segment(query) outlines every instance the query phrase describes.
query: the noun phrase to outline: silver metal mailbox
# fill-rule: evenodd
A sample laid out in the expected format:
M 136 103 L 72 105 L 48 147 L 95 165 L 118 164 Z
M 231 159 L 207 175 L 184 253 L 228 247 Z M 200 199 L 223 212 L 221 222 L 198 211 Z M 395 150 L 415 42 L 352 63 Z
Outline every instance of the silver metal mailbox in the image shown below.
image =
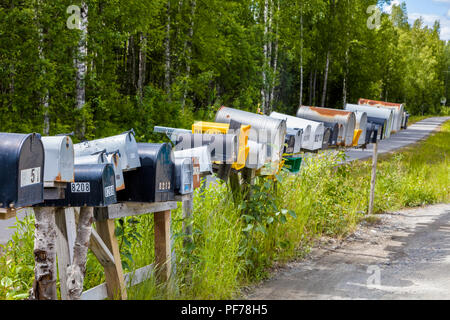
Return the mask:
M 245 125 L 250 125 L 251 127 L 249 137 L 249 141 L 253 141 L 267 144 L 267 161 L 280 162 L 282 159 L 283 149 L 286 133 L 287 126 L 286 125 L 286 121 L 281 119 L 275 119 L 271 117 L 226 107 L 221 107 L 216 114 L 215 121 L 221 123 L 229 123 L 233 120 Z
M 248 143 L 249 149 L 249 153 L 247 158 L 245 167 L 252 169 L 259 169 L 263 167 L 266 162 L 267 156 L 267 144 L 254 142 L 256 141 L 249 140 Z
M 287 128 L 287 135 L 285 136 L 293 136 L 294 138 L 294 143 L 292 153 L 295 154 L 296 154 L 300 153 L 302 144 L 303 136 L 303 129 L 301 129 Z
M 138 153 L 138 149 L 133 130 L 129 131 L 119 135 L 96 140 L 79 143 L 74 145 L 75 157 L 87 156 L 105 150 L 107 153 L 112 152 L 119 151 L 122 158 L 122 170 L 126 171 L 140 167 L 141 165 L 140 159 Z
M 237 159 L 239 144 L 238 146 L 239 140 L 237 134 L 194 134 L 191 133 L 187 134 L 182 134 L 177 137 L 177 142 L 175 148 L 176 151 L 191 149 L 204 146 L 209 146 L 211 153 L 211 160 L 227 164 L 231 164 L 236 163 Z
M 193 176 L 193 164 L 192 157 L 188 158 L 175 158 L 175 171 L 176 177 L 175 194 L 181 195 L 193 193 L 194 189 Z
M 162 133 L 166 134 L 169 139 L 175 144 L 176 144 L 177 138 L 179 135 L 184 134 L 188 134 L 193 132 L 191 130 L 175 128 L 158 126 L 155 126 L 154 128 L 154 132 L 157 133 Z
M 174 151 L 174 157 L 175 159 L 191 157 L 195 157 L 199 159 L 200 171 L 201 174 L 213 174 L 211 155 L 210 147 L 208 146 L 204 146 L 202 147 L 189 149 L 178 151 Z
M 44 182 L 74 182 L 74 148 L 72 140 L 69 136 L 53 136 L 51 137 L 43 137 L 41 138 L 44 148 L 45 155 L 44 174 Z

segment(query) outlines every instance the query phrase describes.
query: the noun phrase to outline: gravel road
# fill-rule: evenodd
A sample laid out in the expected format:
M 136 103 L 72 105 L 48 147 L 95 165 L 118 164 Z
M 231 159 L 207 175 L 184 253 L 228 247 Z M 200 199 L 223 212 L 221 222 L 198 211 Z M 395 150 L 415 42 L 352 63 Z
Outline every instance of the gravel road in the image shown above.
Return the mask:
M 356 233 L 339 243 L 332 239 L 322 241 L 304 261 L 290 263 L 277 272 L 273 278 L 253 289 L 245 298 L 262 300 L 267 299 L 281 300 L 356 299 L 450 299 L 450 204 L 440 204 L 426 207 L 404 210 L 395 213 L 376 215 L 381 219 L 376 225 L 362 224 Z

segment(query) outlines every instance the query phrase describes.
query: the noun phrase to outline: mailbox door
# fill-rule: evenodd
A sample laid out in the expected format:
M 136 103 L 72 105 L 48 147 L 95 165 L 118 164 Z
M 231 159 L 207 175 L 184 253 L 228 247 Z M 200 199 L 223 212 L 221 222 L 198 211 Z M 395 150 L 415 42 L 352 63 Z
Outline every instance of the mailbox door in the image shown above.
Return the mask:
M 56 136 L 54 137 L 42 137 L 42 141 L 44 146 L 45 154 L 44 182 L 74 182 L 74 150 L 73 143 L 70 137 L 66 136 Z
M 116 189 L 117 191 L 125 189 L 125 186 L 123 173 L 122 168 L 122 159 L 121 155 L 117 152 L 109 154 L 106 157 L 107 163 L 109 163 L 113 166 L 115 174 L 116 184 Z
M 200 159 L 197 157 L 191 157 L 193 165 L 193 188 L 195 189 L 200 188 L 201 184 L 200 171 Z
M 193 169 L 192 158 L 184 158 L 180 159 L 175 159 L 176 177 L 176 193 L 181 195 L 185 194 L 189 194 L 193 192 Z
M 169 144 L 138 143 L 138 152 L 140 159 L 141 167 L 134 171 L 124 172 L 126 189 L 118 192 L 118 201 L 144 202 L 162 202 L 174 200 L 175 176 L 174 160 L 172 150 Z
M 43 191 L 44 167 L 45 155 L 43 145 L 39 135 L 35 134 L 26 134 L 0 133 L 0 181 L 2 182 L 0 186 L 0 208 L 17 208 L 29 206 L 43 202 Z

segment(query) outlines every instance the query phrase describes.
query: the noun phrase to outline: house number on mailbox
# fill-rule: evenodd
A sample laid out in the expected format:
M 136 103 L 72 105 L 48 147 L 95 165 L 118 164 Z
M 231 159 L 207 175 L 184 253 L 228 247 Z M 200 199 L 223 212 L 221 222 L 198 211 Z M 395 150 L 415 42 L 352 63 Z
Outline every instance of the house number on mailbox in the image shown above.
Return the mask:
M 21 172 L 21 187 L 25 187 L 31 185 L 40 183 L 40 181 L 41 173 L 40 175 L 41 168 L 39 167 L 35 168 L 34 168 L 23 170 Z
M 159 185 L 159 190 L 170 190 L 171 185 L 170 182 L 160 182 Z
M 90 193 L 90 183 L 88 182 L 82 182 L 80 183 L 71 183 L 71 192 L 74 193 Z

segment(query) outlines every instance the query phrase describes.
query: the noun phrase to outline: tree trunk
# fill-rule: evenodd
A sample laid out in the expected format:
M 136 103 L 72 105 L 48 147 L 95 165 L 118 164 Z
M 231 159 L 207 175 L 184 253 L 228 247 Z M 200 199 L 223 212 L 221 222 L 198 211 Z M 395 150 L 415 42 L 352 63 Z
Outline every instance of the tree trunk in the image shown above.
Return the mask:
M 273 107 L 274 94 L 276 82 L 277 75 L 278 59 L 278 53 L 279 43 L 278 39 L 279 27 L 279 23 L 277 18 L 276 24 L 275 45 L 274 52 L 273 73 L 273 77 L 271 87 L 270 99 L 269 108 L 269 113 L 272 111 Z M 277 2 L 277 13 L 281 12 L 280 11 L 280 4 L 279 0 Z
M 312 106 L 313 87 L 313 71 L 311 68 L 309 78 L 310 79 L 309 84 L 309 106 Z
M 144 80 L 145 82 L 146 54 L 147 38 L 141 31 L 140 36 L 139 58 L 138 83 L 138 94 L 140 102 L 142 102 L 143 92 Z
M 313 104 L 314 106 L 318 105 L 316 103 L 316 91 L 317 75 L 317 69 L 315 69 L 314 72 L 313 90 Z
M 268 55 L 268 16 L 269 4 L 268 0 L 265 0 L 264 13 L 264 37 L 263 52 L 264 54 L 263 69 L 262 75 L 263 79 L 263 87 L 261 91 L 262 99 L 262 110 L 264 114 L 267 114 L 268 97 L 267 96 L 267 77 Z
M 302 106 L 303 104 L 303 0 L 301 2 L 301 3 L 300 24 L 301 22 L 301 40 L 300 59 L 300 85 L 299 102 L 299 106 Z
M 327 94 L 327 85 L 329 68 L 330 56 L 330 51 L 327 52 L 326 64 L 324 74 L 324 79 L 323 92 L 322 96 L 321 107 L 324 107 L 325 105 L 326 98 Z
M 40 208 L 38 207 L 34 208 L 35 218 L 35 242 L 34 247 L 35 269 L 34 268 L 35 278 L 30 295 L 30 299 L 37 300 L 57 300 L 56 281 L 56 269 L 56 239 L 55 208 Z
M 74 249 L 73 262 L 67 269 L 67 280 L 68 296 L 69 300 L 80 300 L 83 289 L 83 285 L 86 269 L 87 256 L 93 221 L 93 207 L 82 207 L 80 210 L 80 214 L 78 223 L 77 232 Z
M 188 91 L 188 84 L 190 76 L 191 70 L 192 48 L 192 44 L 194 32 L 194 23 L 196 8 L 196 0 L 192 0 L 191 3 L 191 18 L 189 32 L 188 34 L 189 36 L 185 43 L 185 51 L 187 52 L 186 71 L 186 78 L 184 92 L 183 94 L 181 106 L 182 106 L 182 110 L 184 110 Z
M 349 54 L 349 48 L 347 48 L 345 55 L 345 70 L 343 82 L 343 106 L 344 110 L 347 103 L 347 82 L 348 72 Z
M 165 49 L 165 84 L 164 82 L 166 94 L 168 95 L 169 99 L 170 102 L 171 100 L 171 46 L 170 37 L 171 29 L 170 4 L 170 0 L 168 0 L 167 5 L 167 21 L 166 28 Z
M 78 110 L 81 110 L 84 106 L 86 102 L 85 99 L 86 92 L 85 81 L 87 69 L 87 65 L 86 61 L 87 55 L 87 38 L 88 16 L 88 8 L 87 4 L 83 0 L 81 10 L 80 25 L 81 35 L 78 47 L 78 51 L 77 56 L 75 60 L 76 76 L 76 106 Z M 85 135 L 85 123 L 83 118 L 79 134 L 82 139 Z

